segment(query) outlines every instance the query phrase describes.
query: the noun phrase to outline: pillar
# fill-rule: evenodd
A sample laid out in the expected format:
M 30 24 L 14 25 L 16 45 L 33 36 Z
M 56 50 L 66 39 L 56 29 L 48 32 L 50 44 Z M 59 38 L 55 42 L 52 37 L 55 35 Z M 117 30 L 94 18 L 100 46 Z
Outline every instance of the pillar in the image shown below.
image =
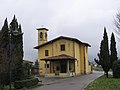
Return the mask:
M 67 64 L 67 73 L 69 77 L 70 75 L 70 71 L 69 70 L 70 64 L 68 59 Z
M 46 68 L 45 73 L 45 78 L 47 76 L 48 72 L 47 65 L 47 61 L 45 61 L 45 70 Z

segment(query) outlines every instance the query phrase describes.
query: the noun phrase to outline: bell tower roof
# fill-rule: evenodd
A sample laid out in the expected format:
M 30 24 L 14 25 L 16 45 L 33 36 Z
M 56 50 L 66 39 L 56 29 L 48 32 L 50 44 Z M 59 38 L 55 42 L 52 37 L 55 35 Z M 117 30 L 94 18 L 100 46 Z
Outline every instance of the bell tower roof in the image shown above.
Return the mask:
M 47 30 L 48 32 L 48 29 L 46 28 L 37 28 L 37 30 Z

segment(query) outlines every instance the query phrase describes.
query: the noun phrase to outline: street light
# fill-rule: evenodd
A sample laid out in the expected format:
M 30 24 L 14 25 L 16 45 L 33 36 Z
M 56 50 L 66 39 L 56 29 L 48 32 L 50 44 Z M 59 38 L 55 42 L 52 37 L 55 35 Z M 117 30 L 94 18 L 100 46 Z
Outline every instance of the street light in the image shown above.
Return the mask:
M 11 67 L 12 55 L 12 47 L 11 49 L 12 45 L 12 41 L 11 43 L 12 38 L 11 37 L 12 35 L 16 36 L 20 35 L 17 29 L 16 28 L 13 32 L 10 26 L 9 33 L 9 51 L 10 49 L 9 54 L 10 52 L 9 56 L 10 54 L 9 59 L 9 90 L 11 90 Z

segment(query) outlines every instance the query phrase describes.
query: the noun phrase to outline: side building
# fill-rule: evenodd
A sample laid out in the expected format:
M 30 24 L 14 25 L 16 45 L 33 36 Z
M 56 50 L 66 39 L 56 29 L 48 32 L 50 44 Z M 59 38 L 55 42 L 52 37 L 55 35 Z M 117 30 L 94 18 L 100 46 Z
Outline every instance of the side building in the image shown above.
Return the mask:
M 39 28 L 38 31 L 38 46 L 37 46 L 33 48 L 38 49 L 38 61 L 40 65 L 39 70 L 41 76 L 50 77 L 67 77 L 79 75 L 83 74 L 87 74 L 91 72 L 91 66 L 89 65 L 88 56 L 88 47 L 90 47 L 91 46 L 87 43 L 82 42 L 79 40 L 75 38 L 63 36 L 59 36 L 59 37 L 52 39 L 54 40 L 47 41 L 47 33 L 48 29 L 44 28 Z

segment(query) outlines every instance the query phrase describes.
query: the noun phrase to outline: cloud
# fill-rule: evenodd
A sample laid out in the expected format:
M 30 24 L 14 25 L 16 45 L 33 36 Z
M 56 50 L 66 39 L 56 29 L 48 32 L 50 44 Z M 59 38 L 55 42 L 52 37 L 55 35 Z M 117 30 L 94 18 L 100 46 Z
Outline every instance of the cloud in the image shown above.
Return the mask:
M 41 25 L 49 29 L 49 40 L 50 40 L 60 35 L 64 35 L 68 36 L 75 37 L 83 41 L 90 43 L 92 46 L 89 50 L 90 56 L 95 57 L 96 57 L 96 53 L 99 52 L 99 48 L 103 33 L 103 27 L 106 26 L 108 32 L 109 38 L 112 31 L 113 33 L 113 28 L 114 26 L 113 21 L 113 17 L 116 13 L 118 9 L 119 11 L 120 5 L 119 7 L 120 1 L 118 0 L 1 0 L 0 7 L 0 11 L 1 13 L 0 18 L 0 22 L 1 28 L 3 24 L 3 20 L 7 17 L 10 22 L 14 14 L 17 16 L 18 20 L 22 25 L 22 27 L 24 34 L 24 50 L 25 54 L 24 59 L 36 60 L 37 56 L 37 51 L 32 48 L 37 45 L 37 33 L 36 28 L 41 27 Z

